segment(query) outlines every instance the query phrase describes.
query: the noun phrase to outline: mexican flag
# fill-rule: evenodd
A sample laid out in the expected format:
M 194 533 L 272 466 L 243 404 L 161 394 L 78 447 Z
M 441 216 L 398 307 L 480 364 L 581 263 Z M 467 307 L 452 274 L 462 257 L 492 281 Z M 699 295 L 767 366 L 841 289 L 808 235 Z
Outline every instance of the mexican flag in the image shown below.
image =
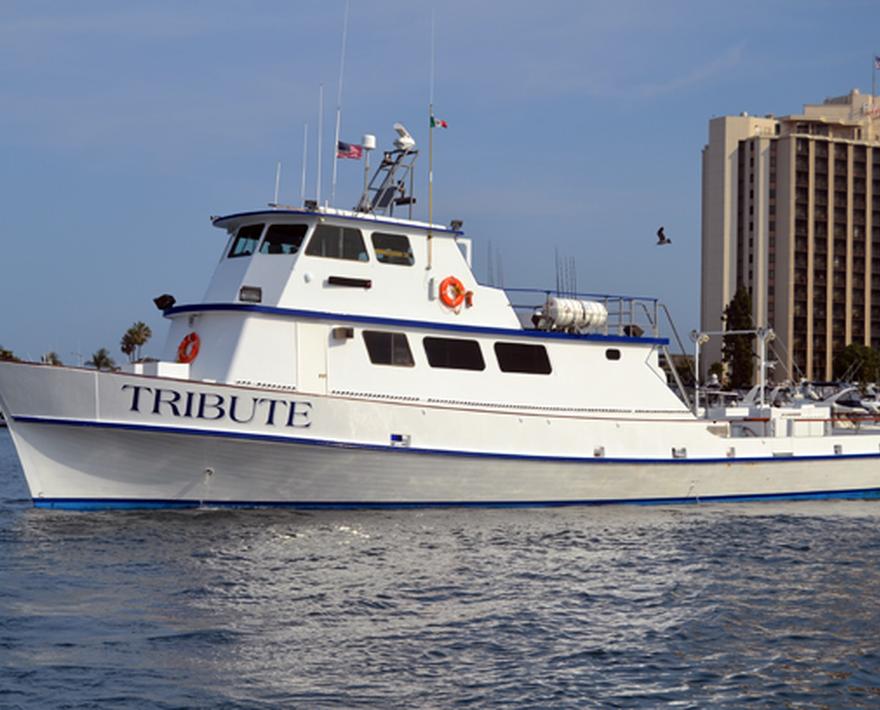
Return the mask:
M 430 119 L 430 125 L 432 129 L 437 127 L 442 128 L 448 128 L 448 124 L 447 121 L 437 118 L 432 115 Z

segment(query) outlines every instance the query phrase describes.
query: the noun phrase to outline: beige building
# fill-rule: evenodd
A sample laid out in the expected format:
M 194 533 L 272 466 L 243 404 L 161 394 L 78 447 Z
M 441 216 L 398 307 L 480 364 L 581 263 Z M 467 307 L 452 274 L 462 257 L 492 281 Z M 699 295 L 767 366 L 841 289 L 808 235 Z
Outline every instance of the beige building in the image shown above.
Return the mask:
M 721 314 L 741 283 L 752 297 L 754 326 L 772 326 L 778 338 L 771 344 L 779 363 L 771 376 L 777 380 L 793 378 L 831 379 L 833 356 L 852 341 L 880 348 L 880 100 L 853 90 L 849 95 L 825 100 L 822 104 L 804 106 L 804 114 L 779 117 L 726 116 L 710 120 L 709 141 L 703 151 L 702 208 L 701 330 L 721 330 Z M 703 370 L 721 357 L 721 340 L 714 336 L 702 351 Z

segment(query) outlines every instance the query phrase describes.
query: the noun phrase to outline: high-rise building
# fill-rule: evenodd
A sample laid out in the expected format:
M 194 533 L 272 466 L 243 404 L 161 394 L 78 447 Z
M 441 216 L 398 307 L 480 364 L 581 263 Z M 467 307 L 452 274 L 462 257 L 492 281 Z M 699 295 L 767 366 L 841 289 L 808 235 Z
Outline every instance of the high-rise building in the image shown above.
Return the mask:
M 850 94 L 805 107 L 802 114 L 779 117 L 727 116 L 710 120 L 709 142 L 703 150 L 702 227 L 701 330 L 722 330 L 722 313 L 740 285 L 748 290 L 752 301 L 754 327 L 773 327 L 777 337 L 772 344 L 778 363 L 771 376 L 775 379 L 831 379 L 833 357 L 852 341 L 880 349 L 880 99 L 853 90 Z M 721 358 L 721 338 L 713 337 L 701 352 L 705 368 Z

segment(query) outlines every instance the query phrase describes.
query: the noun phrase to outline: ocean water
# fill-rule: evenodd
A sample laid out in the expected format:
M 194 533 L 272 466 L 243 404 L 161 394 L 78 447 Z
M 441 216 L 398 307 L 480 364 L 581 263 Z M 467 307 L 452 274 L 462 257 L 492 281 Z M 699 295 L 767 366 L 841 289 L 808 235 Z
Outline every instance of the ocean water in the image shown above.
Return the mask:
M 8 433 L 0 430 L 0 708 L 380 707 L 384 708 L 783 707 L 877 708 L 880 700 L 880 503 L 838 502 L 507 510 L 445 510 L 374 512 L 211 511 L 71 513 L 31 509 Z

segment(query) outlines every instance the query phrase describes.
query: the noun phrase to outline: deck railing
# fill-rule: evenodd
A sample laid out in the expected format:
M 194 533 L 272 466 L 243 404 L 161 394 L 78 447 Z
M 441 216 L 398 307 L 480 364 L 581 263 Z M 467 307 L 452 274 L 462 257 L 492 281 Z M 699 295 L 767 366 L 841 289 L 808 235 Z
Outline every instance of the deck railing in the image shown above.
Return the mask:
M 609 314 L 605 324 L 589 331 L 607 335 L 635 335 L 642 334 L 659 337 L 660 311 L 663 307 L 657 298 L 593 293 L 569 292 L 561 292 L 545 289 L 515 288 L 504 288 L 521 323 L 526 327 L 533 327 L 532 317 L 547 301 L 552 296 L 597 302 L 602 304 Z

